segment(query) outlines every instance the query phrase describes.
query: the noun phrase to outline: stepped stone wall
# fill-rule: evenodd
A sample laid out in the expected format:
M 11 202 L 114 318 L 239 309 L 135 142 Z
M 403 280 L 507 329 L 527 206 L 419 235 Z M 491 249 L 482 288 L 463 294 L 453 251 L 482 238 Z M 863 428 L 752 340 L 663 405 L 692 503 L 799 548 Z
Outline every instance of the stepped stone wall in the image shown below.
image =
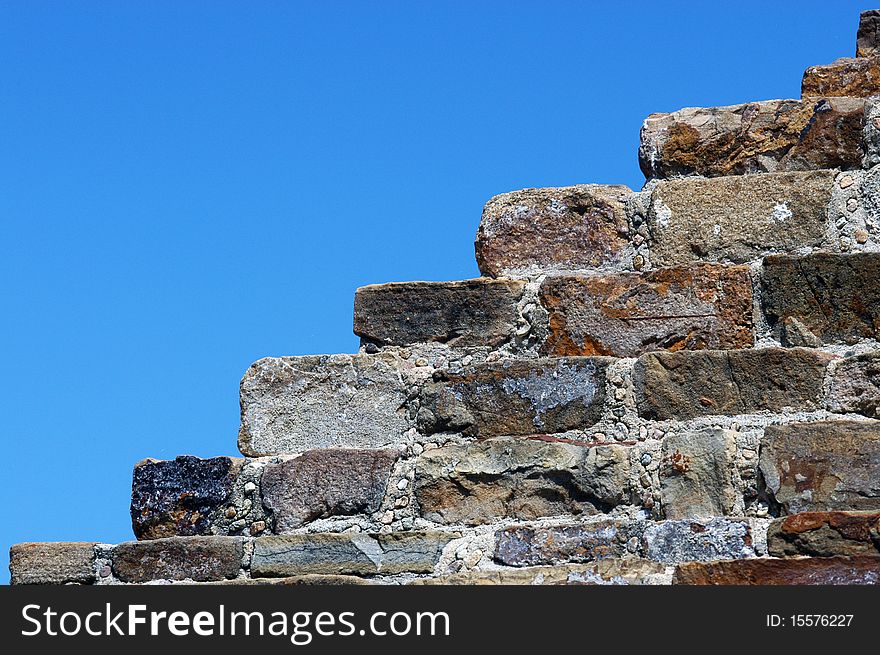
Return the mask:
M 804 73 L 802 98 L 653 114 L 642 125 L 639 162 L 647 180 L 643 189 L 591 184 L 505 193 L 486 203 L 474 245 L 482 278 L 451 282 L 400 282 L 362 287 L 354 297 L 354 330 L 363 343 L 357 354 L 265 358 L 250 366 L 241 382 L 240 458 L 144 460 L 134 468 L 131 513 L 135 542 L 19 544 L 11 552 L 12 583 L 411 584 L 877 584 L 880 578 L 880 162 L 880 10 L 862 14 L 856 55 Z

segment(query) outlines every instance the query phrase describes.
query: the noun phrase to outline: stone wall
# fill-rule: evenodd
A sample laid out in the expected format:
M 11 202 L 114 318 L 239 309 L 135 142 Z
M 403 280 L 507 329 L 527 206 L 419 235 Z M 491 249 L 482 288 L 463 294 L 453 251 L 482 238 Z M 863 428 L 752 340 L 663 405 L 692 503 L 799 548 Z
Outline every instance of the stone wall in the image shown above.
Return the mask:
M 362 339 L 360 353 L 263 359 L 250 366 L 241 382 L 240 458 L 145 460 L 134 466 L 131 512 L 135 541 L 114 545 L 91 543 L 19 544 L 10 553 L 15 584 L 263 583 L 294 584 L 722 584 L 877 583 L 880 579 L 880 333 L 880 105 L 879 12 L 865 12 L 858 34 L 858 56 L 806 70 L 801 98 L 651 115 L 642 126 L 639 160 L 647 179 L 643 190 L 591 184 L 501 194 L 486 204 L 474 247 L 482 278 L 451 282 L 404 282 L 363 287 L 354 296 L 354 330 Z

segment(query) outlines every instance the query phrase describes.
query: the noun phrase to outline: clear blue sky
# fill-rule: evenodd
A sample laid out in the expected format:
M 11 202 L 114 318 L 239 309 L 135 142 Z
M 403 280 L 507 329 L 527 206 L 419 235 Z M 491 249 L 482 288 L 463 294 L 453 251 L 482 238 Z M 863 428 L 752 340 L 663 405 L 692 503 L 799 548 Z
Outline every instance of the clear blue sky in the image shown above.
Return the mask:
M 128 510 L 131 467 L 143 457 L 236 455 L 239 379 L 249 364 L 262 356 L 356 351 L 351 327 L 353 291 L 362 284 L 398 280 L 467 278 L 478 274 L 471 247 L 483 203 L 496 193 L 527 187 L 592 182 L 642 184 L 636 156 L 640 123 L 650 112 L 797 96 L 803 68 L 853 54 L 860 2 L 515 2 L 389 2 L 54 1 L 2 0 L 0 6 L 0 265 L 3 469 L 0 549 L 23 540 L 123 540 L 131 538 Z

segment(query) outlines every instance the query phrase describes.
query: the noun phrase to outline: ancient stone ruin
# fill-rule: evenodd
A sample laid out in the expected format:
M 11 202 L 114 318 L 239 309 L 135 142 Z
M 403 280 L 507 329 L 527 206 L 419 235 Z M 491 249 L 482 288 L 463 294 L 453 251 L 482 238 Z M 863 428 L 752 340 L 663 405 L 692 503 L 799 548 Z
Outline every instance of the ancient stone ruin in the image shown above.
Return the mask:
M 769 584 L 880 583 L 880 339 L 880 10 L 862 13 L 855 57 L 807 69 L 801 98 L 653 114 L 642 125 L 639 161 L 648 183 L 637 193 L 623 186 L 586 185 L 505 193 L 487 202 L 475 241 L 482 278 L 464 281 L 394 283 L 360 288 L 355 296 L 354 331 L 363 340 L 359 354 L 265 358 L 253 364 L 241 380 L 240 458 L 144 460 L 134 468 L 131 514 L 136 541 L 121 543 L 29 543 L 11 548 L 12 583 L 115 584 L 162 582 L 238 584 Z

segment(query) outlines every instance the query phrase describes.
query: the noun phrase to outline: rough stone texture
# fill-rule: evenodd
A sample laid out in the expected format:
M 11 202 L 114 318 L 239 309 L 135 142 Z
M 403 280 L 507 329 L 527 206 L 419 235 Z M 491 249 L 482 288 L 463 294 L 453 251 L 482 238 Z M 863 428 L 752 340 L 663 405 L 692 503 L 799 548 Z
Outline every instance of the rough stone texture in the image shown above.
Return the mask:
M 404 408 L 408 393 L 397 359 L 391 354 L 371 355 L 339 355 L 269 358 L 261 359 L 250 367 L 241 381 L 241 426 L 238 446 L 243 454 L 254 456 L 285 453 L 297 453 L 312 449 L 337 447 L 376 448 L 404 441 L 402 435 L 411 425 Z
M 820 351 L 798 348 L 763 348 L 744 350 L 661 353 L 649 353 L 639 358 L 634 368 L 634 384 L 639 416 L 656 420 L 677 419 L 681 420 L 708 415 L 734 415 L 763 411 L 780 412 L 786 410 L 805 411 L 819 408 L 823 381 L 827 366 L 834 356 Z
M 669 435 L 663 441 L 660 474 L 660 496 L 662 512 L 666 518 L 679 519 L 715 516 L 729 514 L 734 507 L 736 491 L 731 474 L 736 448 L 735 435 L 728 431 L 717 429 L 707 429 L 697 432 L 686 432 Z
M 455 374 L 447 374 L 439 381 L 427 384 L 423 389 L 418 420 L 420 429 L 426 432 L 455 431 L 470 436 L 526 435 L 559 433 L 573 429 L 590 427 L 600 419 L 605 399 L 606 369 L 613 359 L 598 357 L 575 357 L 504 362 L 475 366 Z
M 541 527 L 515 526 L 501 530 L 496 535 L 494 558 L 499 563 L 510 566 L 526 566 L 572 562 L 584 562 L 629 556 L 637 556 L 664 563 L 674 563 L 683 561 L 729 559 L 755 556 L 749 521 L 714 518 L 710 520 L 654 521 L 605 520 L 584 524 Z
M 880 10 L 869 10 L 861 12 L 859 26 L 857 34 L 857 42 L 856 57 L 867 57 L 880 54 Z
M 397 455 L 393 450 L 322 449 L 305 452 L 297 458 L 266 466 L 262 480 L 263 504 L 273 512 L 276 532 L 282 533 L 298 528 L 315 519 L 333 516 L 376 512 L 379 508 Z
M 407 282 L 365 286 L 357 289 L 354 312 L 354 332 L 366 342 L 384 345 L 406 345 L 423 342 L 439 342 L 457 346 L 498 346 L 508 341 L 514 335 L 518 318 L 517 305 L 523 293 L 524 283 L 520 281 L 480 279 L 450 282 Z
M 811 511 L 854 510 L 880 510 L 880 421 L 827 421 L 823 422 L 774 425 L 766 427 L 760 450 L 759 467 L 765 483 L 768 496 L 787 514 Z
M 619 264 L 623 250 L 628 244 L 628 223 L 625 211 L 625 198 L 633 192 L 628 187 L 620 185 L 580 185 L 560 188 L 528 189 L 495 196 L 485 205 L 475 244 L 476 258 L 481 273 L 495 278 L 502 275 L 557 270 L 577 270 Z
M 440 523 L 485 524 L 504 517 L 526 520 L 552 515 L 590 513 L 607 510 L 630 500 L 628 481 L 630 469 L 629 448 L 619 445 L 585 446 L 533 439 L 497 438 L 466 445 L 451 445 L 425 452 L 417 462 L 414 486 L 415 498 L 425 518 Z
M 95 580 L 95 542 L 52 542 L 50 543 L 22 543 L 14 545 L 10 550 L 10 563 L 11 585 L 54 584 L 92 584 Z
M 792 251 L 804 247 L 821 245 L 825 236 L 827 220 L 827 210 L 833 186 L 835 171 L 811 171 L 762 174 L 713 178 L 686 178 L 659 182 L 652 191 L 644 227 L 653 267 L 672 266 L 700 260 L 712 261 L 747 262 L 776 251 Z
M 830 64 L 810 67 L 805 71 L 802 82 L 802 97 L 820 97 L 841 96 L 857 98 L 864 98 L 880 94 L 880 57 L 873 56 L 858 58 L 841 58 Z
M 116 545 L 112 552 L 112 571 L 121 581 L 129 583 L 141 583 L 159 580 L 183 580 L 188 579 L 198 582 L 213 581 L 237 577 L 240 571 L 243 554 L 243 539 L 236 537 L 182 537 L 123 543 Z
M 662 269 L 646 273 L 627 273 L 606 275 L 549 277 L 540 285 L 540 301 L 549 313 L 550 333 L 542 349 L 544 353 L 557 356 L 572 355 L 609 355 L 629 357 L 656 350 L 745 348 L 751 346 L 754 340 L 752 329 L 752 289 L 748 267 L 699 264 L 690 266 Z
M 668 178 L 695 175 L 710 177 L 759 173 L 859 167 L 862 155 L 861 134 L 865 119 L 864 100 L 856 98 L 813 98 L 805 100 L 775 100 L 712 108 L 685 108 L 672 113 L 653 114 L 643 123 L 639 153 L 640 167 L 647 178 Z
M 856 413 L 875 418 L 880 418 L 880 350 L 844 359 L 836 367 L 830 381 L 827 403 L 828 410 L 839 413 Z
M 666 582 L 665 567 L 657 563 L 635 559 L 608 559 L 589 564 L 582 564 L 555 566 L 541 566 L 516 569 L 501 569 L 481 571 L 468 571 L 445 576 L 430 578 L 420 578 L 409 583 L 413 585 L 465 585 L 474 586 L 497 585 L 629 585 L 662 584 Z
M 265 537 L 255 541 L 251 572 L 254 577 L 272 577 L 308 574 L 345 574 L 364 575 L 383 574 L 390 575 L 407 572 L 418 573 L 432 573 L 446 543 L 458 535 L 454 533 L 436 532 L 387 533 L 385 534 L 343 533 L 339 534 L 302 534 Z
M 800 555 L 824 557 L 842 555 L 880 555 L 880 512 L 809 512 L 778 519 L 772 523 L 768 530 L 768 551 L 770 555 L 782 557 Z
M 854 343 L 863 338 L 877 338 L 880 333 L 880 253 L 835 254 L 829 253 L 816 253 L 802 257 L 779 255 L 765 258 L 762 279 L 764 313 L 775 336 L 785 344 L 790 341 L 786 320 L 795 319 L 811 334 L 823 343 Z
M 874 585 L 880 583 L 880 557 L 834 557 L 829 558 L 773 559 L 751 559 L 715 562 L 695 562 L 682 564 L 677 567 L 673 577 L 673 584 L 688 585 Z
M 219 509 L 230 494 L 244 460 L 225 457 L 202 459 L 191 456 L 178 456 L 175 460 L 161 461 L 148 459 L 138 463 L 134 468 L 132 488 L 131 515 L 134 534 L 139 539 L 152 539 L 177 536 L 190 536 L 210 533 L 212 515 Z

